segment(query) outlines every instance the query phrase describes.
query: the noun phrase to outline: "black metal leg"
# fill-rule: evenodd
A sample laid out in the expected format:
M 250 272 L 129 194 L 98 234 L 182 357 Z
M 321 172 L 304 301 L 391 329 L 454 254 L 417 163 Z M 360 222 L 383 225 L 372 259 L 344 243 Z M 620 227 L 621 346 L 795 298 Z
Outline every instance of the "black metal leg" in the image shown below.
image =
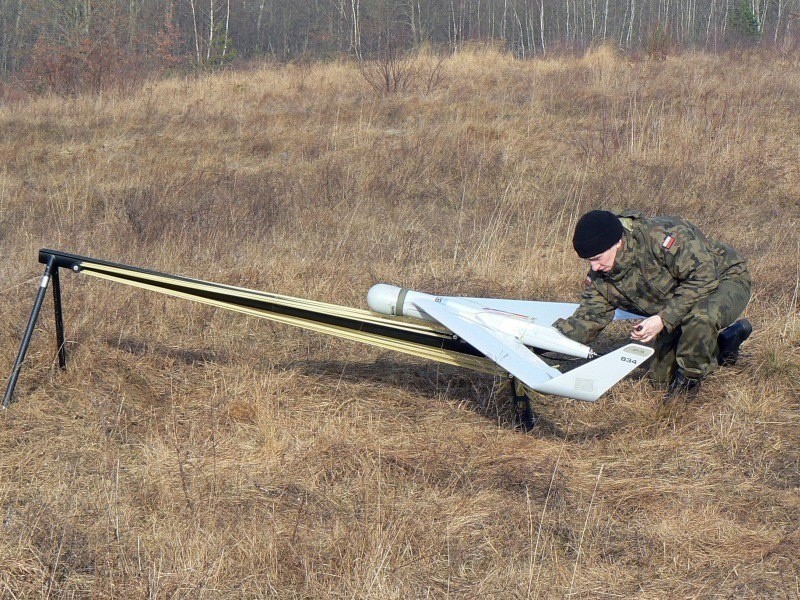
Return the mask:
M 2 408 L 7 408 L 11 401 L 21 367 L 28 349 L 33 332 L 35 328 L 44 298 L 51 278 L 55 257 L 51 255 L 48 260 L 28 323 L 26 330 L 23 337 L 20 349 L 11 374 L 2 404 Z
M 521 387 L 521 385 L 516 379 L 511 382 L 511 387 L 515 411 L 515 422 L 517 427 L 522 428 L 527 432 L 532 430 L 538 420 L 531 407 L 530 400 Z
M 56 336 L 59 366 L 62 370 L 66 369 L 66 351 L 61 298 L 61 294 L 59 272 L 57 266 L 52 272 L 51 278 L 53 294 L 55 316 Z

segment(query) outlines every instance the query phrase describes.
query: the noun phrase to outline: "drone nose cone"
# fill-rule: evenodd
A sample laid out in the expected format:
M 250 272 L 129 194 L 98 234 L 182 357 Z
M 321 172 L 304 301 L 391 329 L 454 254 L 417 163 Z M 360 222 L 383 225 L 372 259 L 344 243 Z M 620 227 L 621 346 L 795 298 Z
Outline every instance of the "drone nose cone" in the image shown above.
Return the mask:
M 402 315 L 402 306 L 397 306 L 399 297 L 402 289 L 397 286 L 386 284 L 376 284 L 369 289 L 367 296 L 367 303 L 370 309 L 377 313 L 389 315 Z

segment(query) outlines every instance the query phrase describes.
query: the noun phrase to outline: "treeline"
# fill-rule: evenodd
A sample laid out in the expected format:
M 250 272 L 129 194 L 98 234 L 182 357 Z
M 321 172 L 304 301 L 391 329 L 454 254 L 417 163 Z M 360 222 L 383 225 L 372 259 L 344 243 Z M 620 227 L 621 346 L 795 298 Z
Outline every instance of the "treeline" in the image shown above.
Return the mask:
M 284 61 L 305 57 L 324 59 L 342 54 L 361 58 L 385 57 L 427 44 L 454 52 L 466 43 L 478 41 L 501 45 L 523 58 L 567 50 L 580 50 L 606 39 L 626 50 L 664 54 L 681 47 L 717 51 L 740 45 L 765 44 L 792 48 L 800 10 L 800 0 L 0 0 L 0 72 L 38 86 L 102 85 L 104 79 L 135 77 L 139 73 L 182 65 L 210 68 L 236 60 L 268 55 Z

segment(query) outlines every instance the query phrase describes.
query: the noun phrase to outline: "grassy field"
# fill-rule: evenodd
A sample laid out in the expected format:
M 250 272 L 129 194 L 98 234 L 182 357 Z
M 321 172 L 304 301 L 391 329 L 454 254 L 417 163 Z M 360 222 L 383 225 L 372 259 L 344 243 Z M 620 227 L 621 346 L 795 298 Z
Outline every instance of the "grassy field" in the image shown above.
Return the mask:
M 570 248 L 575 218 L 591 207 L 683 215 L 748 256 L 756 287 L 746 314 L 756 327 L 739 364 L 707 379 L 696 402 L 667 407 L 645 379 L 627 379 L 594 406 L 543 396 L 535 405 L 543 420 L 529 435 L 515 431 L 507 397 L 492 377 L 428 363 L 70 273 L 62 275 L 69 370 L 58 370 L 49 296 L 11 407 L 0 418 L 0 598 L 208 598 L 800 598 L 800 317 L 797 310 L 800 263 L 800 57 L 774 55 L 684 56 L 637 62 L 601 48 L 580 58 L 523 61 L 480 48 L 444 61 L 423 55 L 406 64 L 399 91 L 383 94 L 375 90 L 379 67 L 345 63 L 255 67 L 249 71 L 153 83 L 135 94 L 40 98 L 0 105 L 0 373 L 10 373 L 42 270 L 36 251 L 46 247 L 178 274 L 363 308 L 367 289 L 379 280 L 435 293 L 576 301 L 587 269 Z M 617 326 L 600 343 L 621 344 L 627 333 Z

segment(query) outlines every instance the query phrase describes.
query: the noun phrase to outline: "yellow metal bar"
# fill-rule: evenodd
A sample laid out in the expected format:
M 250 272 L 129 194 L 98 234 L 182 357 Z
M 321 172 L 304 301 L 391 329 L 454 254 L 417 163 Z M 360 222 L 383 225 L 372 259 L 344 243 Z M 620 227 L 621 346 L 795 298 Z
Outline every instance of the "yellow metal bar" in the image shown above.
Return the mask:
M 379 316 L 368 311 L 263 292 L 193 280 L 172 278 L 113 267 L 83 262 L 80 271 L 92 276 L 148 290 L 298 327 L 411 355 L 430 360 L 491 374 L 504 373 L 494 362 L 482 357 L 372 333 L 245 306 L 169 288 L 178 280 L 182 286 L 202 291 L 213 292 L 223 289 L 235 293 L 236 298 L 248 298 L 276 303 L 288 307 L 294 307 L 321 314 L 334 315 L 367 323 L 374 323 L 401 331 L 417 332 L 444 338 L 450 335 L 438 329 L 415 323 L 407 323 Z M 131 275 L 148 282 L 131 280 Z
M 146 279 L 157 284 L 170 285 L 177 281 L 184 285 L 198 290 L 212 292 L 223 290 L 234 294 L 239 298 L 269 301 L 283 305 L 346 318 L 353 318 L 365 322 L 371 322 L 407 331 L 441 335 L 443 337 L 449 337 L 442 329 L 418 323 L 388 318 L 377 315 L 369 311 L 333 304 L 264 292 L 238 287 L 184 278 L 172 278 L 159 274 L 154 274 L 87 262 L 82 262 L 81 271 L 88 274 L 116 281 L 139 287 L 145 287 L 129 280 L 128 273 L 140 279 Z M 163 293 L 168 293 L 160 285 L 148 288 Z

